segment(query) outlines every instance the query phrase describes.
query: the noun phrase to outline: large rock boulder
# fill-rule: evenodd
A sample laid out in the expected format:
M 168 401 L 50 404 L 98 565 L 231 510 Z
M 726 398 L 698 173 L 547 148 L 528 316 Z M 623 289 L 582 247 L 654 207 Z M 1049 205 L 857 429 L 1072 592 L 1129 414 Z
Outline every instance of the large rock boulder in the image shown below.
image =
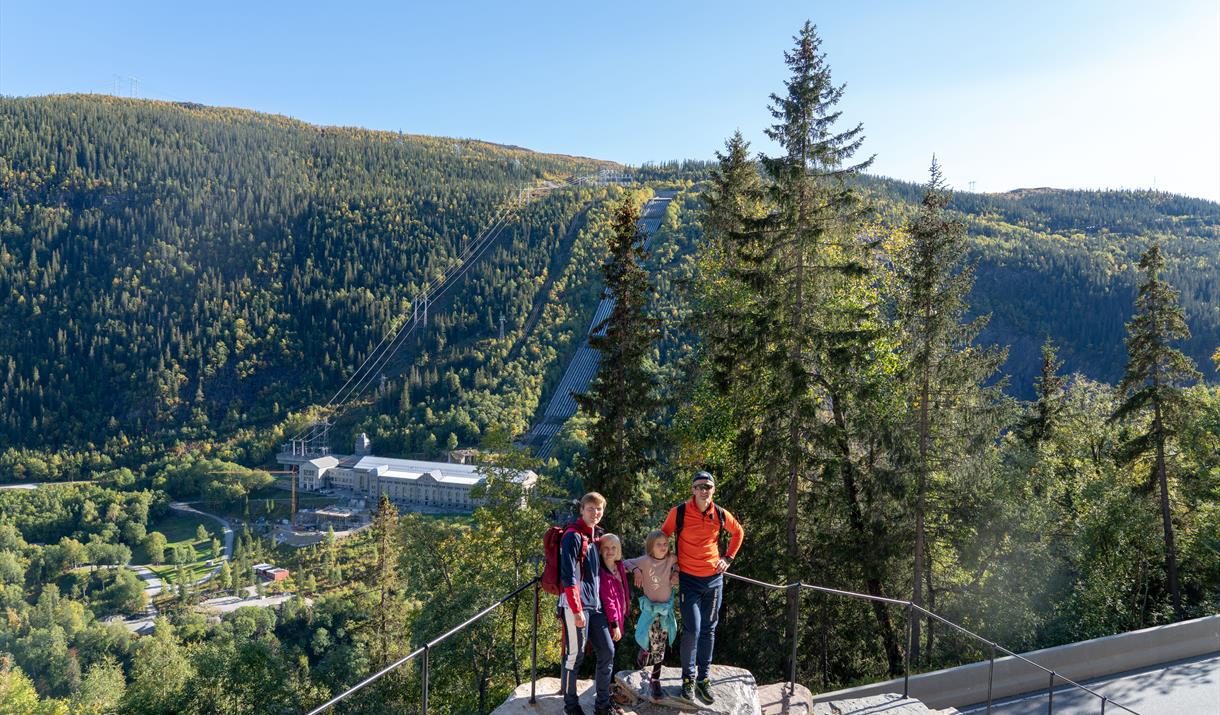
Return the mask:
M 760 686 L 757 691 L 762 715 L 810 715 L 814 713 L 813 697 L 810 691 L 798 682 L 793 689 L 787 682 Z
M 559 693 L 560 679 L 553 677 L 538 678 L 535 688 L 536 704 L 529 703 L 531 685 L 528 681 L 517 686 L 504 703 L 493 711 L 491 715 L 563 715 L 563 700 Z M 577 685 L 581 704 L 587 713 L 592 713 L 594 696 L 593 680 L 579 680 Z
M 628 702 L 623 704 L 624 709 L 631 708 L 641 715 L 656 713 L 691 712 L 714 713 L 722 715 L 761 715 L 761 711 L 755 679 L 749 671 L 739 668 L 713 664 L 708 672 L 715 702 L 709 706 L 700 701 L 692 702 L 681 699 L 681 671 L 676 668 L 663 667 L 661 681 L 663 693 L 662 698 L 654 700 L 650 693 L 649 683 L 650 671 L 640 670 L 622 671 L 616 674 L 615 681 Z

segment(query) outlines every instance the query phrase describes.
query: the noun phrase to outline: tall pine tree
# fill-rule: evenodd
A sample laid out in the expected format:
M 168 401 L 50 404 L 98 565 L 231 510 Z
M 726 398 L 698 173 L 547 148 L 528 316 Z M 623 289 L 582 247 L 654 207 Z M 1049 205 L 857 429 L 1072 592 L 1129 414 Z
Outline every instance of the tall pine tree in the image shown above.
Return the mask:
M 896 314 L 904 339 L 911 395 L 912 469 L 914 473 L 912 601 L 918 606 L 935 606 L 931 600 L 925 605 L 924 586 L 932 592 L 932 572 L 926 523 L 931 484 L 938 471 L 947 481 L 968 452 L 963 450 L 974 435 L 991 434 L 979 429 L 981 418 L 991 414 L 1002 399 L 998 386 L 982 387 L 1004 361 L 1005 352 L 972 345 L 986 319 L 964 322 L 968 294 L 973 284 L 973 270 L 965 264 L 965 225 L 946 211 L 949 198 L 938 163 L 933 158 L 929 181 L 919 212 L 908 228 L 909 240 L 896 257 L 897 300 Z M 920 619 L 913 624 L 912 659 L 918 661 L 920 650 Z M 931 651 L 932 637 L 930 629 L 926 648 Z
M 398 571 L 401 549 L 398 511 L 386 495 L 382 493 L 371 527 L 371 532 L 375 554 L 374 567 L 370 574 L 373 581 L 370 585 L 377 589 L 377 605 L 375 618 L 372 657 L 375 666 L 381 667 L 389 663 L 402 651 L 405 640 L 405 628 L 403 590 Z
M 726 484 L 757 542 L 783 544 L 783 549 L 767 548 L 752 556 L 746 569 L 755 576 L 792 581 L 809 578 L 811 536 L 818 530 L 811 487 L 828 467 L 827 450 L 836 451 L 838 426 L 825 415 L 829 366 L 840 349 L 859 347 L 858 328 L 841 296 L 850 278 L 862 272 L 856 230 L 862 206 L 847 181 L 872 161 L 850 163 L 863 140 L 861 125 L 837 131 L 843 87 L 834 84 L 814 26 L 806 22 L 785 58 L 790 74 L 784 94 L 773 95 L 771 111 L 777 122 L 766 131 L 782 150 L 777 157 L 760 156 L 761 184 L 756 190 L 743 143 L 735 136 L 721 160 L 705 222 L 723 260 L 723 290 L 713 294 L 718 315 L 705 316 L 704 341 L 724 339 L 727 344 L 706 347 L 720 404 L 730 411 L 733 461 L 742 471 L 741 485 Z M 796 638 L 799 593 L 789 590 L 785 640 Z
M 1063 363 L 1058 357 L 1053 341 L 1048 337 L 1041 349 L 1042 361 L 1039 375 L 1034 384 L 1036 398 L 1029 413 L 1022 422 L 1019 432 L 1024 442 L 1032 449 L 1036 449 L 1039 444 L 1049 436 L 1051 428 L 1064 408 L 1064 389 L 1067 383 L 1067 378 L 1059 373 Z
M 743 257 L 754 252 L 748 242 L 757 237 L 748 230 L 748 222 L 759 220 L 764 203 L 758 165 L 748 154 L 749 146 L 738 131 L 726 143 L 726 153 L 717 153 L 718 165 L 712 169 L 708 188 L 700 194 L 703 205 L 699 217 L 705 240 L 699 247 L 696 259 L 696 278 L 688 285 L 692 309 L 688 319 L 689 330 L 699 338 L 692 364 L 694 375 L 682 384 L 685 407 L 676 418 L 675 433 L 683 446 L 679 461 L 691 471 L 708 468 L 722 478 L 721 495 L 731 494 L 748 473 L 750 439 L 739 439 L 739 433 L 749 434 L 749 408 L 753 401 L 742 394 L 749 386 L 746 356 L 753 346 L 753 329 L 748 318 L 753 293 L 741 277 Z
M 595 327 L 589 343 L 601 353 L 598 373 L 586 394 L 575 396 L 581 409 L 593 418 L 587 455 L 582 464 L 586 488 L 601 492 L 608 500 L 605 523 L 607 529 L 636 534 L 643 515 L 644 496 L 638 487 L 655 463 L 656 414 L 658 406 L 655 377 L 647 362 L 658 335 L 657 321 L 646 312 L 654 291 L 645 266 L 644 238 L 638 226 L 640 212 L 634 195 L 625 195 L 614 212 L 609 240 L 609 256 L 602 268 L 605 290 L 615 305 L 605 320 Z
M 1181 619 L 1184 615 L 1178 578 L 1177 554 L 1173 526 L 1166 445 L 1176 434 L 1175 426 L 1183 405 L 1183 384 L 1201 378 L 1195 364 L 1171 343 L 1191 337 L 1176 290 L 1159 276 L 1164 263 L 1159 244 L 1154 243 L 1140 258 L 1139 266 L 1145 272 L 1145 282 L 1141 284 L 1135 305 L 1136 313 L 1127 326 L 1129 359 L 1119 390 L 1126 396 L 1114 414 L 1115 419 L 1151 413 L 1151 421 L 1146 430 L 1125 442 L 1121 453 L 1123 461 L 1130 463 L 1152 451 L 1154 457 L 1149 484 L 1158 490 L 1163 531 L 1166 575 L 1175 617 Z
M 703 193 L 704 210 L 701 221 L 706 239 L 699 256 L 699 280 L 694 298 L 698 306 L 692 317 L 693 328 L 700 337 L 704 374 L 709 378 L 717 392 L 723 394 L 741 379 L 742 353 L 750 348 L 749 328 L 743 329 L 745 313 L 751 294 L 741 279 L 741 266 L 743 258 L 757 252 L 751 244 L 757 235 L 748 230 L 750 222 L 761 219 L 762 189 L 757 165 L 748 155 L 749 145 L 738 130 L 726 143 L 726 153 L 717 153 L 718 163 L 711 173 L 708 190 Z

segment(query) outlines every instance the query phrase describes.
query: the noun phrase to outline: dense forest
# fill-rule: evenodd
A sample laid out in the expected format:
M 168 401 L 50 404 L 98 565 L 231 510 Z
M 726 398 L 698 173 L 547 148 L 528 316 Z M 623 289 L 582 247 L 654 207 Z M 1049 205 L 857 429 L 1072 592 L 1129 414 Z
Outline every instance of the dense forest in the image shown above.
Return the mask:
M 228 435 L 248 426 L 267 427 L 333 389 L 396 322 L 421 285 L 452 268 L 465 245 L 486 227 L 500 206 L 530 184 L 595 170 L 599 163 L 479 143 L 305 125 L 285 118 L 242 111 L 96 97 L 67 96 L 0 100 L 0 277 L 4 388 L 0 398 L 0 429 L 9 445 L 123 452 L 128 444 Z M 527 211 L 469 281 L 461 303 L 437 320 L 440 335 L 452 341 L 496 335 L 500 315 L 518 327 L 531 306 L 536 280 L 582 202 L 570 193 Z
M 950 193 L 934 163 L 927 185 L 868 177 L 862 129 L 821 123 L 841 97 L 808 24 L 787 56 L 792 76 L 774 100 L 776 155 L 758 154 L 735 135 L 715 161 L 641 166 L 634 187 L 565 183 L 609 164 L 475 142 L 327 127 L 238 110 L 91 96 L 0 99 L 0 441 L 0 481 L 85 480 L 0 495 L 0 710 L 47 713 L 303 713 L 534 577 L 543 532 L 578 491 L 595 486 L 614 496 L 607 518 L 633 553 L 700 468 L 717 473 L 717 499 L 745 523 L 748 538 L 733 571 L 770 582 L 808 581 L 917 602 L 1019 651 L 1215 612 L 1220 603 L 1220 395 L 1213 382 L 1220 357 L 1220 204 L 1166 194 L 1029 189 L 1003 194 Z M 327 414 L 336 451 L 367 431 L 380 454 L 435 457 L 457 447 L 481 446 L 489 478 L 474 515 L 399 515 L 384 499 L 369 530 L 298 549 L 274 543 L 265 527 L 288 509 L 265 468 L 279 441 Z M 818 691 L 894 674 L 906 651 L 901 613 L 820 597 L 801 600 L 729 585 L 721 631 L 753 637 L 719 639 L 717 660 L 751 668 L 763 683 L 785 678 L 789 650 L 765 645 L 796 639 L 798 680 Z M 487 712 L 528 675 L 530 591 L 431 654 L 431 709 L 451 713 Z M 545 464 L 511 445 L 546 401 L 605 290 L 621 301 L 597 346 L 608 378 L 597 381 Z M 356 398 L 327 411 L 321 405 L 405 319 L 421 287 L 468 262 L 469 270 Z M 265 589 L 250 567 L 266 559 L 291 568 L 285 604 L 207 617 L 195 607 L 203 598 Z M 389 676 L 344 705 L 344 713 L 417 708 L 422 683 L 414 666 Z M 982 657 L 977 646 L 920 620 L 911 659 L 925 671 Z M 633 229 L 639 206 L 661 187 L 678 191 L 646 251 Z M 183 518 L 176 501 L 190 501 L 237 524 L 233 556 L 223 560 L 215 526 Z M 478 260 L 463 254 L 526 187 L 544 187 L 515 210 Z M 552 620 L 543 616 L 538 646 L 544 674 L 558 662 Z M 167 586 L 150 604 L 131 565 L 157 569 Z M 152 606 L 153 632 L 137 637 L 120 621 Z M 527 467 L 542 473 L 539 489 L 524 493 L 509 475 Z
M 0 392 L 1 480 L 80 478 L 143 449 L 145 458 L 172 443 L 227 445 L 228 456 L 262 462 L 269 446 L 268 431 L 298 429 L 290 415 L 325 399 L 402 319 L 421 285 L 460 264 L 457 257 L 515 192 L 542 179 L 580 175 L 605 164 L 479 143 L 307 125 L 286 118 L 243 111 L 89 96 L 0 100 L 0 316 L 12 329 L 0 335 L 4 388 Z M 1192 336 L 1183 349 L 1211 376 L 1209 345 L 1220 331 L 1213 266 L 1219 261 L 1220 206 L 1206 201 L 1156 193 L 1043 190 L 953 195 L 950 206 L 966 220 L 977 278 L 970 300 L 973 312 L 992 316 L 979 340 L 1009 347 L 1008 390 L 1025 399 L 1032 395 L 1039 346 L 1048 336 L 1059 344 L 1067 370 L 1112 383 L 1122 374 L 1122 328 L 1132 311 L 1138 253 L 1153 238 L 1163 241 L 1167 279 L 1179 289 Z M 397 451 L 427 454 L 455 439 L 471 445 L 489 424 L 523 430 L 541 390 L 537 372 L 551 380 L 597 287 L 586 222 L 605 190 L 557 191 L 523 210 L 440 308 L 430 327 L 375 384 L 385 413 L 401 405 L 411 419 L 364 424 Z M 915 209 L 920 188 L 912 184 L 864 176 L 857 179 L 880 226 L 899 226 Z M 640 178 L 689 184 L 707 179 L 708 162 L 642 166 Z M 556 311 L 572 322 L 561 338 L 545 332 Z M 496 355 L 502 317 L 509 354 Z M 506 375 L 492 360 L 517 361 Z M 339 441 L 346 441 L 356 427 L 349 421 Z
M 1192 336 L 1181 346 L 1213 381 L 1217 374 L 1209 359 L 1220 334 L 1220 293 L 1215 266 L 1220 264 L 1220 203 L 1157 192 L 1026 189 L 1000 194 L 953 193 L 948 206 L 965 221 L 971 258 L 977 262 L 975 284 L 970 296 L 972 314 L 992 316 L 979 341 L 1011 348 L 1003 371 L 1011 377 L 1011 392 L 1023 398 L 1032 397 L 1041 343 L 1049 337 L 1060 346 L 1066 370 L 1110 383 L 1121 377 L 1126 358 L 1123 328 L 1131 316 L 1138 278 L 1137 259 L 1152 241 L 1160 241 L 1166 257 L 1165 278 L 1178 289 Z M 859 182 L 864 193 L 875 198 L 880 221 L 893 224 L 912 214 L 923 189 L 917 185 L 885 179 L 864 178 Z

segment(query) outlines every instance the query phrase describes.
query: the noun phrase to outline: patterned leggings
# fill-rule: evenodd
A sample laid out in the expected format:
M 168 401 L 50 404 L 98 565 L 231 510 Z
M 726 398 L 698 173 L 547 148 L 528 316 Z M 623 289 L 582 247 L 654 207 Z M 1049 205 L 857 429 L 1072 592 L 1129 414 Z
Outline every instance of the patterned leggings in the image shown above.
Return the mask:
M 652 679 L 659 679 L 668 641 L 668 635 L 662 625 L 660 616 L 656 616 L 649 630 L 649 646 L 647 650 L 641 649 L 638 658 L 640 668 L 652 665 Z

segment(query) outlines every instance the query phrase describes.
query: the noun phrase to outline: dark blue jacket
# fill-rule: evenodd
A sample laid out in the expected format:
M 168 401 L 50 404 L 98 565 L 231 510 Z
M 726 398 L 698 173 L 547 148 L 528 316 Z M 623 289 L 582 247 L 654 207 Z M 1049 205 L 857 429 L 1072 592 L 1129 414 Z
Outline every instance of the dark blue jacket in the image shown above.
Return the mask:
M 595 526 L 591 529 L 581 520 L 573 526 L 584 534 L 584 538 L 572 528 L 567 531 L 561 540 L 559 557 L 560 585 L 564 592 L 560 596 L 560 600 L 567 599 L 570 605 L 577 596 L 584 611 L 601 612 L 599 585 L 600 556 L 596 539 L 600 536 L 601 530 Z M 582 563 L 579 559 L 579 551 L 582 547 L 582 542 L 589 543 Z

